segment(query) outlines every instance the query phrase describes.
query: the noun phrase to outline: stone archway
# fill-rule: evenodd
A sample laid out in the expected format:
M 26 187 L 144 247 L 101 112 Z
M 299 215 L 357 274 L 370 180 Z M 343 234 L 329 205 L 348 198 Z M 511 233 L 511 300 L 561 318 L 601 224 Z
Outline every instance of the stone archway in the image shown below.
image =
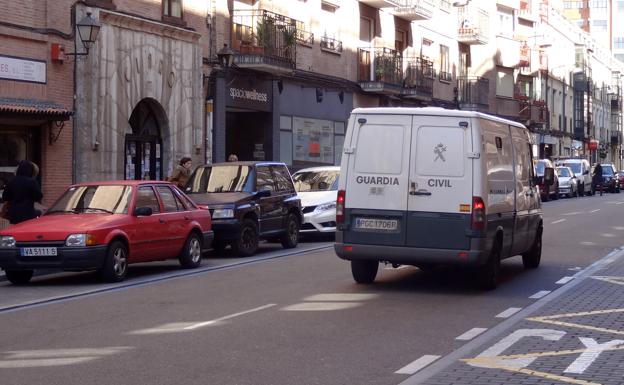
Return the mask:
M 168 132 L 168 122 L 166 114 L 159 102 L 151 98 L 144 98 L 134 108 L 128 121 L 133 133 L 125 135 L 125 160 L 124 175 L 125 179 L 138 179 L 163 180 L 163 147 L 162 134 Z

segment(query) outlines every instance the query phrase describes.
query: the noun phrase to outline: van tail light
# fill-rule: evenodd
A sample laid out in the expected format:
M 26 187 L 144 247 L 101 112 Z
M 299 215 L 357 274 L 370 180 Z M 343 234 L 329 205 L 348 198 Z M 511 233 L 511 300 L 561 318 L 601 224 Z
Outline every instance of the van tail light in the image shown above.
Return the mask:
M 345 203 L 346 191 L 344 190 L 339 190 L 337 194 L 336 211 L 336 223 L 339 224 L 344 224 L 345 207 Z
M 482 198 L 474 195 L 472 205 L 472 209 L 471 228 L 474 230 L 484 230 L 486 223 L 486 210 L 484 202 Z

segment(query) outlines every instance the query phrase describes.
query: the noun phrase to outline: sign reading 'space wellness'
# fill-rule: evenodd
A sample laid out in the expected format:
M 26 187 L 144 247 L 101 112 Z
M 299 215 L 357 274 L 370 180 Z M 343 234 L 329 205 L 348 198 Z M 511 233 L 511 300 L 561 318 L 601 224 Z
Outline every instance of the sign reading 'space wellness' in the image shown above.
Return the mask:
M 247 109 L 267 112 L 272 110 L 272 85 L 270 81 L 251 79 L 245 76 L 237 76 L 228 82 L 226 89 L 226 102 L 227 106 L 232 107 L 246 108 Z
M 45 84 L 47 81 L 47 63 L 44 61 L 26 59 L 0 55 L 0 79 L 4 79 Z

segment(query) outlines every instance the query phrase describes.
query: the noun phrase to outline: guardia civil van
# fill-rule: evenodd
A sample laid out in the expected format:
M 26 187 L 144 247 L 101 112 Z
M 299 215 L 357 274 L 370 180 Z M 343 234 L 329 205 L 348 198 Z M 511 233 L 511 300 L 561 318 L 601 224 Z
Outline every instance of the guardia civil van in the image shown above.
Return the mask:
M 335 251 L 340 258 L 350 261 L 353 278 L 357 283 L 372 283 L 376 277 L 379 263 L 404 264 L 427 268 L 440 265 L 457 265 L 477 268 L 480 283 L 487 289 L 496 288 L 502 259 L 521 254 L 525 269 L 540 266 L 543 226 L 540 196 L 535 179 L 529 132 L 522 124 L 481 113 L 428 107 L 424 108 L 357 108 L 350 116 L 344 143 L 336 211 L 337 225 Z M 552 184 L 554 170 L 548 169 L 546 179 Z

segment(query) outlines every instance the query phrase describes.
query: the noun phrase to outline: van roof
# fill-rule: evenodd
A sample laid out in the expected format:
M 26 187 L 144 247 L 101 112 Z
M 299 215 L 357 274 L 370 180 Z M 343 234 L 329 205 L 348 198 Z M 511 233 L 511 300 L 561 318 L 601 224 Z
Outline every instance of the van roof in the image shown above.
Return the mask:
M 352 114 L 387 114 L 410 115 L 444 116 L 446 116 L 473 118 L 483 118 L 512 125 L 518 127 L 525 128 L 525 126 L 518 122 L 483 113 L 472 111 L 446 109 L 439 107 L 376 107 L 372 108 L 355 108 L 352 112 Z

